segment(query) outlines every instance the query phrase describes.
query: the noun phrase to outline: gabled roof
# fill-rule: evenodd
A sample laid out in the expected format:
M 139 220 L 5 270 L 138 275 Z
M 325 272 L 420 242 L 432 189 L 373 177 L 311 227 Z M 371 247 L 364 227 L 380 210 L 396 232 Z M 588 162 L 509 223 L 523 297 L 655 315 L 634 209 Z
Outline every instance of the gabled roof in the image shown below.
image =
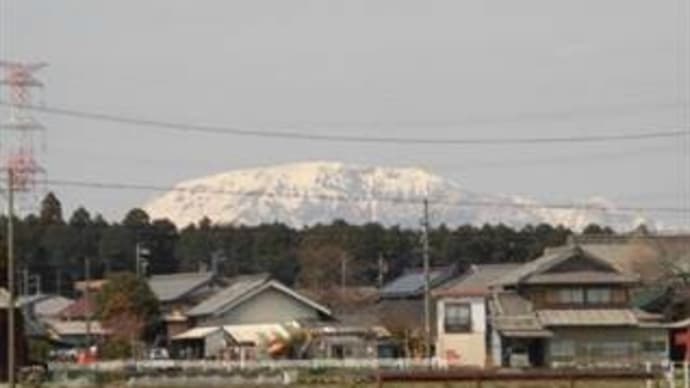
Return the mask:
M 211 315 L 222 309 L 250 291 L 260 286 L 269 280 L 269 276 L 265 274 L 249 275 L 235 277 L 230 280 L 230 285 L 204 300 L 186 312 L 185 314 L 189 316 L 198 316 Z
M 560 274 L 548 273 L 549 271 L 571 259 L 580 258 L 585 259 L 606 270 L 604 271 L 593 271 L 598 273 L 597 278 L 593 279 L 597 283 L 608 282 L 612 283 L 621 282 L 636 282 L 637 278 L 627 275 L 623 275 L 612 265 L 608 262 L 595 256 L 589 252 L 582 249 L 578 246 L 564 246 L 566 247 L 551 248 L 546 250 L 542 256 L 530 262 L 526 263 L 514 270 L 509 272 L 491 284 L 494 286 L 508 286 L 520 284 L 528 284 L 533 280 L 543 285 L 547 281 L 554 283 L 571 282 L 576 280 L 576 271 L 565 271 Z
M 447 296 L 486 296 L 490 294 L 490 285 L 495 281 L 506 274 L 519 268 L 522 264 L 485 264 L 481 265 L 473 265 L 459 278 L 450 281 L 443 285 L 433 292 L 433 295 L 438 297 Z
M 380 294 L 381 298 L 401 298 L 421 296 L 424 291 L 425 278 L 423 269 L 414 269 L 407 271 L 397 278 L 387 284 L 381 289 Z M 429 272 L 430 284 L 432 289 L 444 283 L 456 275 L 456 266 L 443 267 L 431 268 Z
M 37 316 L 42 317 L 57 316 L 61 311 L 74 302 L 74 301 L 59 295 L 43 294 L 35 294 L 37 295 L 23 296 L 19 297 L 18 304 L 24 308 L 28 308 Z
M 161 302 L 171 302 L 177 300 L 194 291 L 210 283 L 215 277 L 215 272 L 189 272 L 183 273 L 160 275 L 153 275 L 148 280 L 149 287 Z
M 271 287 L 313 308 L 326 315 L 331 316 L 331 311 L 327 308 L 303 296 L 279 282 L 275 280 L 271 280 L 267 274 L 256 275 L 242 276 L 235 279 L 229 286 L 210 297 L 186 312 L 187 316 L 215 316 L 223 314 Z

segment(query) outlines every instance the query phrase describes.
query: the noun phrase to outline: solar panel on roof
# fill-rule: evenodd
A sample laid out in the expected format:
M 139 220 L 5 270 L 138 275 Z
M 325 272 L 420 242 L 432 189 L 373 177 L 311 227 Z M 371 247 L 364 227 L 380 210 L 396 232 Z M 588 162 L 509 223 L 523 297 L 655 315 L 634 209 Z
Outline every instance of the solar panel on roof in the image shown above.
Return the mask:
M 420 292 L 424 286 L 424 274 L 420 270 L 415 272 L 405 274 L 397 278 L 382 288 L 381 294 L 385 296 L 389 296 L 400 295 L 398 296 L 411 295 Z M 436 269 L 429 272 L 430 282 L 433 284 L 438 281 L 441 277 L 445 275 L 448 270 L 440 269 Z

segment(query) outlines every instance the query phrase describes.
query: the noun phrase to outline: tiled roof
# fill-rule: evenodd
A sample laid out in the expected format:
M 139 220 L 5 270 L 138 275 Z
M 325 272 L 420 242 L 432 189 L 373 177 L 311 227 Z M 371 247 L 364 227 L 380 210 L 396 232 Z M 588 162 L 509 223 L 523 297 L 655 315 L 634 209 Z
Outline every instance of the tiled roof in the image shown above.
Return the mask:
M 434 296 L 484 296 L 488 295 L 490 291 L 489 287 L 495 281 L 506 274 L 520 267 L 523 264 L 486 264 L 482 265 L 472 265 L 465 274 L 459 278 L 451 281 L 436 289 L 433 293 Z
M 533 314 L 533 307 L 531 302 L 515 292 L 508 292 L 499 292 L 495 294 L 492 301 L 493 303 L 494 312 L 498 314 L 513 315 L 518 315 Z
M 552 266 L 572 256 L 574 252 L 572 247 L 562 247 L 560 248 L 553 248 L 547 251 L 540 257 L 524 264 L 515 270 L 509 272 L 495 281 L 492 285 L 510 285 L 519 283 L 525 277 L 538 271 Z
M 675 273 L 682 272 L 690 261 L 690 251 L 687 246 L 690 242 L 690 234 L 658 235 L 648 235 L 636 233 L 628 236 L 608 236 L 604 237 L 580 236 L 576 238 L 578 244 L 588 251 L 609 262 L 624 272 L 638 273 L 645 283 L 664 281 L 667 276 Z
M 547 327 L 556 326 L 633 326 L 638 324 L 638 320 L 634 311 L 630 309 L 565 309 L 561 310 L 541 310 L 537 311 L 538 318 L 542 325 Z
M 419 296 L 423 294 L 425 281 L 423 269 L 415 269 L 408 271 L 387 284 L 381 289 L 380 296 L 383 298 L 401 298 Z M 432 268 L 429 272 L 430 284 L 432 288 L 440 285 L 444 283 L 455 275 L 456 269 L 453 265 L 448 267 Z
M 534 314 L 528 314 L 524 315 L 498 316 L 493 319 L 494 327 L 500 331 L 540 331 L 544 330 L 544 326 L 542 325 Z
M 200 316 L 211 315 L 231 304 L 243 296 L 267 282 L 270 277 L 266 274 L 261 274 L 257 275 L 253 275 L 239 276 L 232 279 L 230 285 L 200 303 L 185 313 L 189 316 Z
M 199 288 L 212 281 L 215 276 L 213 272 L 190 272 L 186 273 L 159 275 L 151 276 L 148 280 L 149 286 L 153 292 L 161 302 L 172 302 Z
M 38 295 L 24 296 L 20 297 L 18 303 L 23 307 L 31 306 L 31 311 L 37 316 L 44 317 L 57 316 L 60 312 L 73 303 L 74 301 L 59 295 L 37 294 Z
M 494 286 L 507 286 L 530 282 L 532 278 L 537 278 L 537 280 L 542 282 L 558 280 L 559 281 L 573 281 L 570 274 L 574 272 L 570 271 L 561 274 L 547 273 L 550 270 L 572 258 L 579 257 L 584 257 L 591 261 L 596 262 L 598 266 L 603 268 L 595 279 L 593 274 L 589 274 L 596 281 L 602 281 L 607 277 L 614 282 L 633 282 L 638 280 L 630 276 L 619 273 L 613 265 L 578 246 L 562 246 L 564 247 L 547 248 L 542 256 L 530 262 L 526 263 L 515 270 L 509 272 L 491 284 Z M 539 278 L 545 275 L 549 276 Z

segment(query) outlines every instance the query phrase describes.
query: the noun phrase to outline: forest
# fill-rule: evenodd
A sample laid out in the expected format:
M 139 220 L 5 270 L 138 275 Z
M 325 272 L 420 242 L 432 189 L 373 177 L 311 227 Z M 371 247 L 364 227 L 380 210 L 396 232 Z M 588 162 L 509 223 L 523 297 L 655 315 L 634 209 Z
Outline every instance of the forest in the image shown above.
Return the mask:
M 151 219 L 143 209 L 131 209 L 120 222 L 109 221 L 81 207 L 65 218 L 59 199 L 51 192 L 42 199 L 39 213 L 15 219 L 15 251 L 17 274 L 21 288 L 33 292 L 38 291 L 71 295 L 73 281 L 85 279 L 86 261 L 89 261 L 91 278 L 100 278 L 115 272 L 135 272 L 137 244 L 147 255 L 146 275 L 203 270 L 210 270 L 212 265 L 226 276 L 265 272 L 290 285 L 309 288 L 335 286 L 344 281 L 351 285 L 371 286 L 387 281 L 409 268 L 421 265 L 422 230 L 383 226 L 375 223 L 353 225 L 341 220 L 295 229 L 279 223 L 251 226 L 214 224 L 208 219 L 180 228 L 165 219 Z M 518 229 L 499 224 L 478 226 L 466 225 L 455 228 L 439 225 L 431 228 L 429 235 L 430 254 L 432 266 L 456 265 L 461 267 L 476 263 L 524 262 L 539 256 L 545 247 L 564 244 L 571 230 L 563 227 L 544 224 L 528 225 Z M 1 216 L 0 279 L 5 280 L 6 246 L 6 216 Z M 586 234 L 614 234 L 610 228 L 590 225 L 582 232 Z

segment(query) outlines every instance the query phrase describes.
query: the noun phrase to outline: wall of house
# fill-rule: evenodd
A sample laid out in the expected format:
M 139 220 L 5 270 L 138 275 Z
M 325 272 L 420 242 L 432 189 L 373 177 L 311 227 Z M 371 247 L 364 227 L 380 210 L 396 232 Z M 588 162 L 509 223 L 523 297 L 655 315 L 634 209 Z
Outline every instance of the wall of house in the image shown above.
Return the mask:
M 221 324 L 225 325 L 238 324 L 267 323 L 280 323 L 292 321 L 298 319 L 318 319 L 319 317 L 317 310 L 286 294 L 273 288 L 267 288 L 267 289 L 242 303 L 219 317 L 213 318 L 214 324 Z
M 226 335 L 223 330 L 219 329 L 205 337 L 204 342 L 204 357 L 207 358 L 218 357 L 227 346 Z
M 658 363 L 668 359 L 669 338 L 667 330 L 658 328 L 644 328 L 600 327 L 598 328 L 573 328 L 553 329 L 554 335 L 546 344 L 545 355 L 546 365 L 553 367 L 559 367 L 576 365 L 613 366 L 641 365 L 647 362 Z
M 590 286 L 584 285 L 555 285 L 551 286 L 535 286 L 523 287 L 520 291 L 524 297 L 532 302 L 535 309 L 560 308 L 627 308 L 630 304 L 630 292 L 629 287 L 625 286 L 615 285 Z M 566 289 L 579 288 L 585 290 L 589 288 L 601 288 L 604 287 L 610 289 L 612 294 L 612 299 L 611 303 L 601 304 L 566 304 L 560 303 L 558 294 L 561 289 Z
M 486 318 L 486 303 L 484 297 L 474 297 L 452 298 L 445 297 L 437 300 L 437 331 L 436 356 L 450 365 L 468 365 L 484 367 L 487 361 Z M 445 324 L 445 307 L 447 303 L 468 303 L 471 307 L 471 331 L 460 333 L 446 332 Z

